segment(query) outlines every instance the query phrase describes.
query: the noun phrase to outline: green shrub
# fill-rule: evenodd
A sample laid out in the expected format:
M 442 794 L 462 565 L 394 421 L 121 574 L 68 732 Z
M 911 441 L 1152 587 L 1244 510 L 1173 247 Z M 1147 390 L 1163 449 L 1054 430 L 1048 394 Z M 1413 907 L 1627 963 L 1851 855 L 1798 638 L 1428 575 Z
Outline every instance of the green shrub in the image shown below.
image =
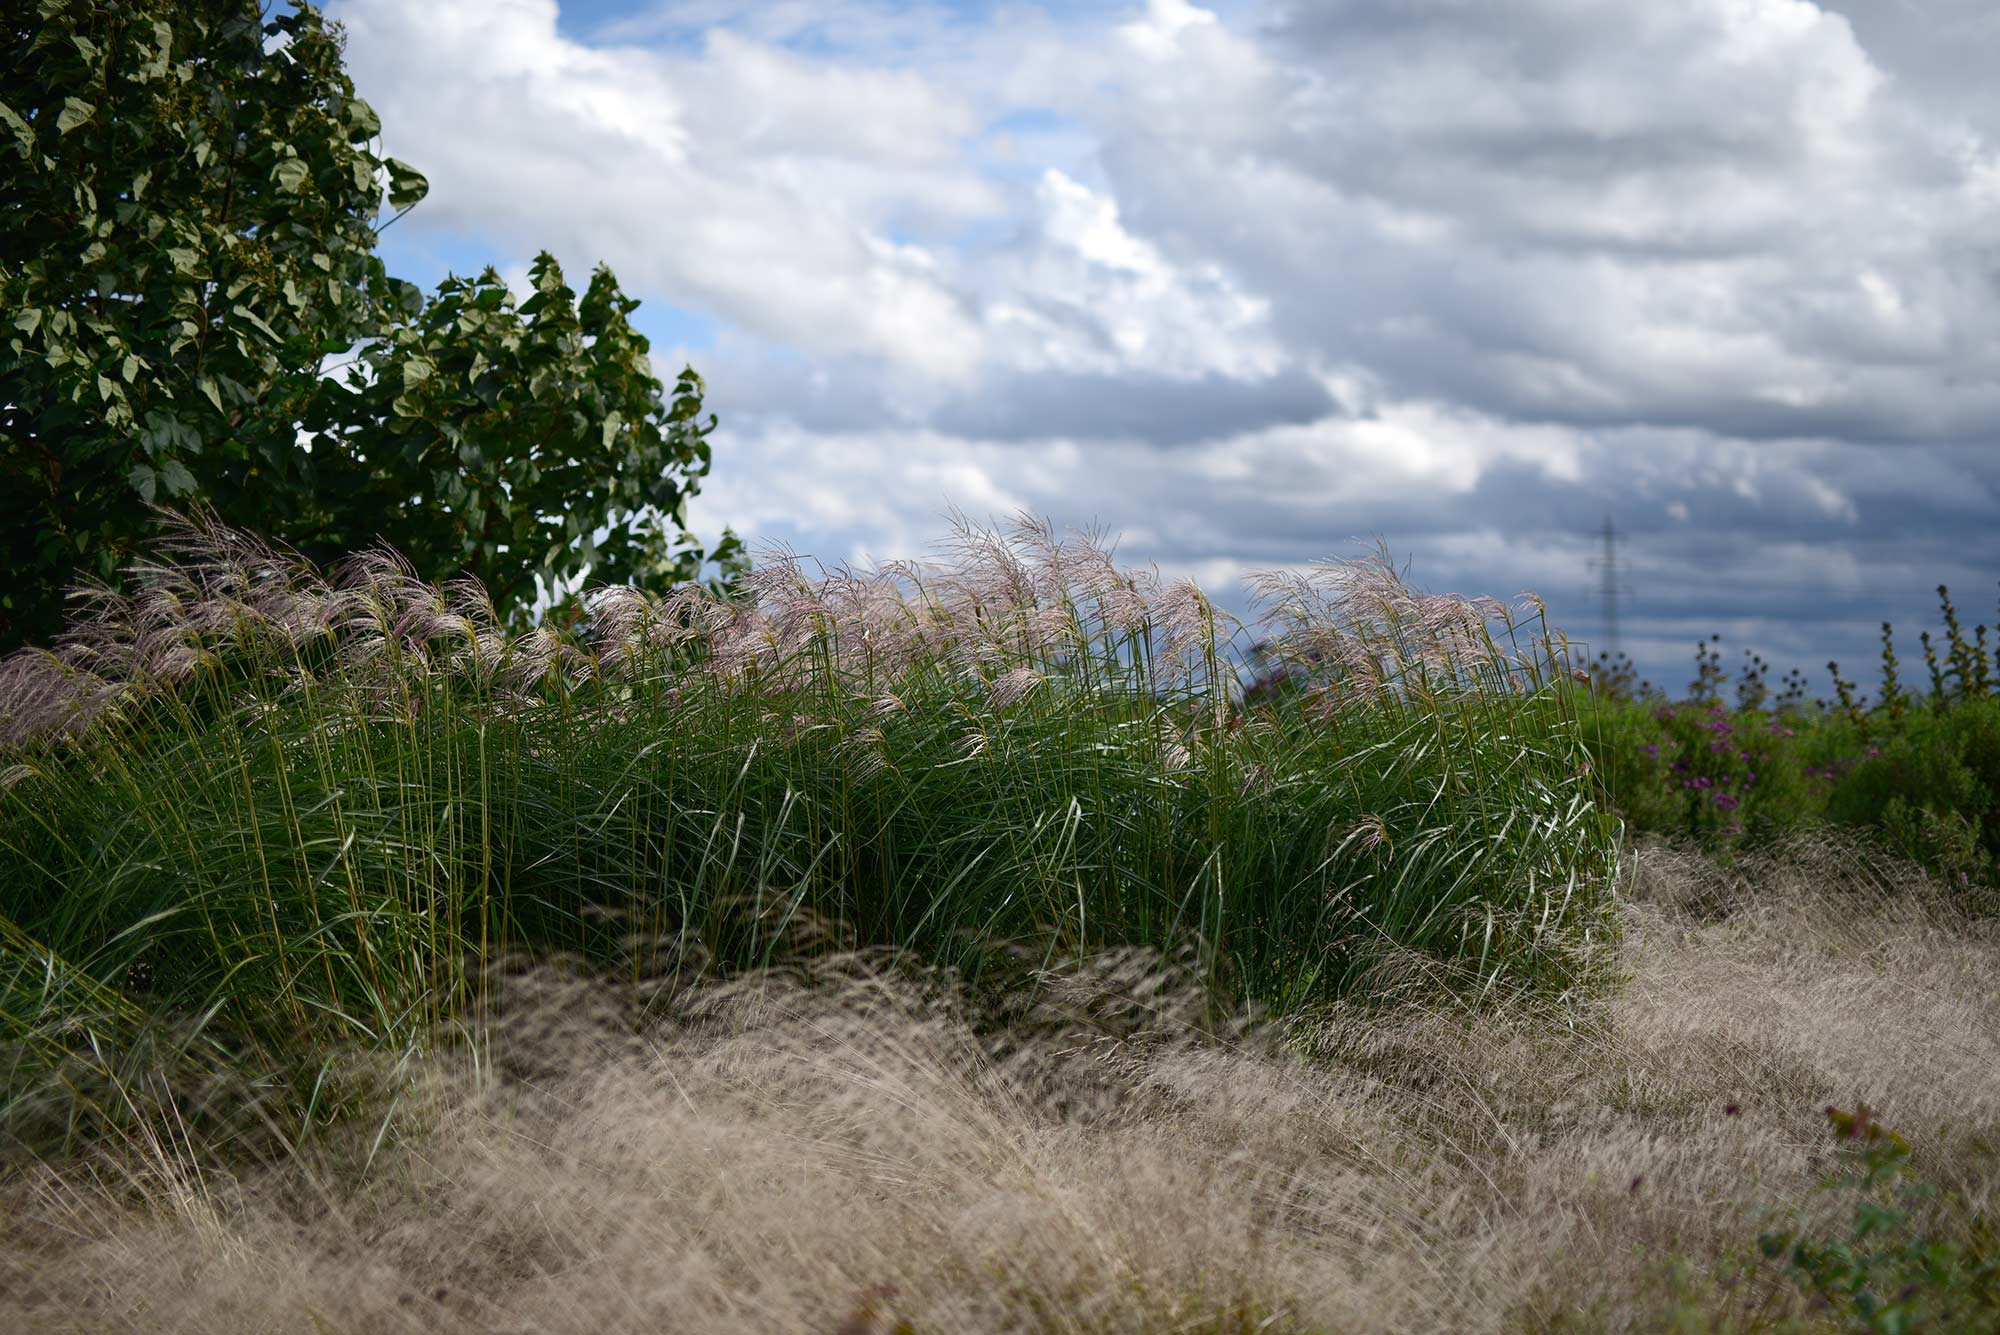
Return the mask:
M 1785 1260 L 1802 1291 L 1835 1313 L 1845 1329 L 1872 1335 L 1983 1333 L 2000 1328 L 2000 1251 L 1993 1247 L 1990 1227 L 1974 1220 L 1961 1238 L 1921 1227 L 1921 1215 L 1936 1196 L 1935 1189 L 1907 1177 L 1910 1148 L 1901 1136 L 1879 1127 L 1864 1104 L 1852 1113 L 1829 1107 L 1828 1117 L 1843 1154 L 1843 1170 L 1826 1181 L 1825 1189 L 1851 1196 L 1853 1204 L 1846 1236 L 1822 1240 L 1779 1229 L 1759 1239 L 1766 1258 Z
M 1893 731 L 1886 729 L 1868 763 L 1851 771 L 1828 797 L 1827 817 L 1841 823 L 1879 828 L 1899 849 L 1936 868 L 1961 886 L 1991 880 L 2000 845 L 2000 697 L 1971 697 L 1940 708 L 1911 710 Z
M 1767 842 L 1797 828 L 1826 820 L 1828 797 L 1868 752 L 1863 733 L 1845 715 L 1731 709 L 1720 703 L 1654 701 L 1597 701 L 1584 711 L 1584 729 L 1613 801 L 1631 829 L 1695 840 L 1720 853 Z
M 1929 695 L 1913 695 L 1904 688 L 1891 625 L 1882 624 L 1882 691 L 1872 707 L 1830 662 L 1833 698 L 1808 701 L 1804 673 L 1788 672 L 1781 694 L 1769 693 L 1764 661 L 1747 654 L 1734 710 L 1723 701 L 1724 672 L 1717 637 L 1696 646 L 1696 674 L 1683 701 L 1672 702 L 1645 682 L 1636 691 L 1629 661 L 1601 655 L 1590 701 L 1582 708 L 1583 730 L 1611 799 L 1631 830 L 1693 840 L 1726 859 L 1739 847 L 1770 842 L 1794 831 L 1825 823 L 1869 831 L 1890 848 L 1921 863 L 1977 905 L 1989 904 L 2000 885 L 2000 678 L 1983 624 L 1966 635 L 1945 586 L 1938 588 L 1946 633 L 1940 643 L 1922 637 Z

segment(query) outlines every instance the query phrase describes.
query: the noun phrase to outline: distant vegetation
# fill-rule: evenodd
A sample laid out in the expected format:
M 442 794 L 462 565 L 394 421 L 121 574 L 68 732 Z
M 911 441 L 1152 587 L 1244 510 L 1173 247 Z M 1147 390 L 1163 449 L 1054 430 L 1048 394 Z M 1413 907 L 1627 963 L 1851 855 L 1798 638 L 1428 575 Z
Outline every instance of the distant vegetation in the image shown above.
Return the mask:
M 1923 670 L 1915 679 L 1897 653 L 1893 626 L 1882 623 L 1881 692 L 1871 702 L 1830 662 L 1826 695 L 1810 696 L 1805 673 L 1794 669 L 1773 691 L 1765 662 L 1749 653 L 1730 693 L 1717 636 L 1695 648 L 1695 676 L 1679 700 L 1636 678 L 1628 661 L 1599 658 L 1584 730 L 1616 806 L 1634 831 L 1691 839 L 1723 857 L 1822 824 L 1860 831 L 1924 866 L 1976 905 L 2000 906 L 2000 667 L 1985 624 L 1966 632 L 1947 588 L 1939 586 L 1942 633 L 1920 635 Z

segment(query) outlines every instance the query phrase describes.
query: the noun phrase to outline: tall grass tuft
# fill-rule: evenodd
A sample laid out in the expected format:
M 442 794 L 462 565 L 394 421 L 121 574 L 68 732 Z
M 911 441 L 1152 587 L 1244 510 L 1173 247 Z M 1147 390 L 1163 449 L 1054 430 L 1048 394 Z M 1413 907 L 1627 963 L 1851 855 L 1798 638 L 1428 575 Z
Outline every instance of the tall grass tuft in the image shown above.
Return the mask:
M 326 576 L 295 557 L 200 518 L 179 523 L 124 593 L 94 590 L 55 650 L 19 652 L 0 665 L 0 950 L 11 1049 L 47 1070 L 159 1018 L 273 1055 L 336 1036 L 397 1045 L 479 1016 L 487 967 L 501 958 L 576 954 L 637 982 L 763 966 L 794 950 L 890 945 L 966 970 L 1035 966 L 1123 944 L 1186 952 L 1218 995 L 1284 1012 L 1318 1005 L 1411 971 L 1473 991 L 1574 987 L 1605 917 L 1614 832 L 1588 771 L 1563 644 L 1538 607 L 1413 593 L 1382 554 L 1260 580 L 1267 653 L 1290 685 L 1246 707 L 1234 663 L 1245 631 L 1196 587 L 1117 567 L 1104 543 L 1024 519 L 1005 531 L 963 523 L 940 560 L 859 571 L 772 553 L 731 602 L 700 591 L 597 590 L 578 625 L 507 635 L 476 582 L 429 586 L 389 552 L 365 553 Z

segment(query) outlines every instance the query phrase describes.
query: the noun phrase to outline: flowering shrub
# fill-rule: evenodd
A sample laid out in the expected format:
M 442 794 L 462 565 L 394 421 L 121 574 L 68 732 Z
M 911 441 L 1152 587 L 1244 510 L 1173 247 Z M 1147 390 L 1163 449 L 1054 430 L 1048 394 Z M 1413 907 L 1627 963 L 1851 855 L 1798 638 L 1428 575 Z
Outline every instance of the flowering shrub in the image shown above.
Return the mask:
M 1661 706 L 1654 715 L 1663 726 L 1660 742 L 1648 744 L 1648 753 L 1658 758 L 1665 766 L 1664 786 L 1680 798 L 1689 832 L 1718 830 L 1733 834 L 1743 832 L 1741 809 L 1758 781 L 1760 768 L 1768 777 L 1776 760 L 1774 749 L 1777 738 L 1797 735 L 1775 720 L 1765 730 L 1734 719 L 1724 705 L 1717 703 L 1701 711 Z
M 1946 632 L 1941 643 L 1922 637 L 1929 695 L 1909 693 L 1899 670 L 1892 626 L 1883 623 L 1881 695 L 1872 703 L 1830 662 L 1831 697 L 1809 698 L 1806 673 L 1791 670 L 1777 693 L 1767 689 L 1768 664 L 1746 652 L 1733 710 L 1724 701 L 1725 670 L 1717 636 L 1698 643 L 1686 697 L 1677 703 L 1636 678 L 1627 659 L 1602 656 L 1593 683 L 1594 718 L 1585 723 L 1596 765 L 1629 829 L 1695 839 L 1726 858 L 1739 846 L 1822 822 L 1866 829 L 1975 899 L 1988 900 L 2000 889 L 2000 682 L 1984 625 L 1965 633 L 1946 589 L 1940 588 Z
M 1846 751 L 1853 743 L 1852 732 L 1835 721 L 1730 708 L 1724 704 L 1655 701 L 1609 708 L 1598 715 L 1599 760 L 1614 801 L 1630 826 L 1638 830 L 1697 839 L 1720 851 L 1824 818 L 1825 796 L 1862 757 Z

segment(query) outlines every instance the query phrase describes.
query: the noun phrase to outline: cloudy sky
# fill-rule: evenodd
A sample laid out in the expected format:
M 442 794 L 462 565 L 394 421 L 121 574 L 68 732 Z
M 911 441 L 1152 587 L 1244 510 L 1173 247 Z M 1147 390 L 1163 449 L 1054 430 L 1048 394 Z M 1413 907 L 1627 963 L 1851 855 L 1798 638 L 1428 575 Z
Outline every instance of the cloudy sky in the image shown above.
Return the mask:
M 1593 564 L 1607 514 L 1621 531 L 1623 644 L 1656 680 L 1685 683 L 1696 636 L 1722 631 L 1729 660 L 1754 647 L 1776 663 L 1871 677 L 1877 624 L 1934 625 L 1934 585 L 1949 580 L 1969 621 L 1993 621 L 2000 568 L 2000 82 L 2000 9 L 1987 0 L 1217 0 L 911 3 L 906 0 L 335 0 L 357 85 L 383 115 L 387 150 L 428 172 L 431 197 L 384 236 L 391 269 L 422 282 L 492 264 L 513 274 L 546 247 L 579 279 L 603 259 L 636 297 L 663 376 L 691 361 L 724 423 L 694 523 L 855 562 L 922 554 L 944 530 L 947 507 L 1000 516 L 1021 509 L 1122 533 L 1121 556 L 1196 577 L 1240 609 L 1243 572 L 1346 553 L 1379 534 L 1430 590 L 1544 595 L 1572 636 L 1603 643 Z

